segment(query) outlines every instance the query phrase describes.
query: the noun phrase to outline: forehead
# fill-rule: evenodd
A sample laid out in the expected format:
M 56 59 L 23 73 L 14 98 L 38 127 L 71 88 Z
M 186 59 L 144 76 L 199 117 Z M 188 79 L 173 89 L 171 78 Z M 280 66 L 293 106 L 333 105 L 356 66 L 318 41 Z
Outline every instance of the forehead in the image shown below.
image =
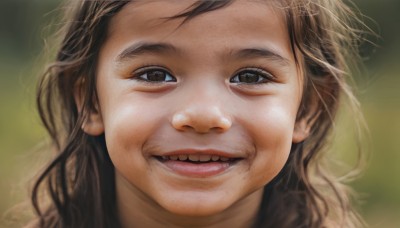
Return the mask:
M 238 17 L 245 18 L 256 16 L 257 13 L 268 13 L 267 11 L 280 8 L 282 9 L 284 4 L 283 1 L 265 0 L 132 0 L 117 14 L 134 13 L 139 17 L 152 18 L 152 19 L 156 18 L 161 19 L 177 15 L 178 14 L 192 10 L 197 6 L 201 4 L 203 6 L 201 12 L 206 12 L 215 11 L 219 9 L 209 10 L 213 5 L 219 7 L 213 7 L 216 8 L 223 9 L 230 13 L 235 13 Z M 276 11 L 275 13 L 279 14 L 280 12 Z M 237 8 L 240 4 L 241 7 Z M 229 7 L 233 5 L 235 7 Z M 234 17 L 235 15 L 230 15 Z
M 148 41 L 153 42 L 169 42 L 177 44 L 183 47 L 189 47 L 196 43 L 207 44 L 211 49 L 216 47 L 228 49 L 239 48 L 247 48 L 244 46 L 252 46 L 267 45 L 280 55 L 288 59 L 292 59 L 291 49 L 286 24 L 285 17 L 282 10 L 277 7 L 269 1 L 253 0 L 237 0 L 221 8 L 200 14 L 183 24 L 182 23 L 185 18 L 173 19 L 167 19 L 190 10 L 192 5 L 198 1 L 186 0 L 157 0 L 143 1 L 133 1 L 128 4 L 118 13 L 112 18 L 108 30 L 108 38 L 123 43 L 132 43 L 134 40 L 138 42 Z

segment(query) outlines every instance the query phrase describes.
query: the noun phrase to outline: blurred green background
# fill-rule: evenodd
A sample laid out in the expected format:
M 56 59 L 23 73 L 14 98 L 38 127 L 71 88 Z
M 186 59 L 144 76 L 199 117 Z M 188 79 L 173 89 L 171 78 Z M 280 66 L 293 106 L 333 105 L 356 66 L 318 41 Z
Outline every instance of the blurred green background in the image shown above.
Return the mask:
M 44 39 L 54 31 L 54 18 L 59 16 L 62 10 L 55 10 L 60 0 L 0 0 L 0 215 L 9 215 L 9 209 L 28 199 L 29 181 L 36 172 L 42 161 L 46 159 L 47 154 L 37 150 L 39 143 L 46 139 L 46 135 L 41 126 L 35 107 L 35 87 L 38 74 L 43 70 L 44 62 L 41 57 L 44 46 Z M 363 13 L 376 22 L 366 19 L 364 21 L 380 35 L 380 39 L 371 38 L 379 46 L 375 49 L 370 45 L 365 45 L 362 53 L 369 53 L 369 58 L 364 60 L 368 70 L 356 78 L 359 89 L 358 95 L 370 130 L 370 140 L 365 139 L 364 143 L 371 153 L 369 163 L 362 177 L 356 181 L 352 185 L 360 195 L 362 202 L 360 206 L 361 212 L 371 227 L 388 228 L 400 227 L 400 90 L 400 0 L 359 0 L 355 2 Z M 353 159 L 345 153 L 355 148 L 354 137 L 349 134 L 348 127 L 353 121 L 352 117 L 345 111 L 341 115 L 336 136 L 334 149 L 349 162 Z

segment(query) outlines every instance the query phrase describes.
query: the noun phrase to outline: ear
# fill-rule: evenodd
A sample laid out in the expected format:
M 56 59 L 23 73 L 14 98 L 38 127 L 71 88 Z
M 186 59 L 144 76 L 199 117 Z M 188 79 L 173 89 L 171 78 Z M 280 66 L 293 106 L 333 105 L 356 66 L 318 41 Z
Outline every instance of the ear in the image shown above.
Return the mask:
M 88 116 L 84 121 L 81 128 L 86 133 L 93 136 L 98 136 L 104 133 L 104 126 L 103 121 L 101 115 L 98 111 L 95 112 L 91 111 Z
M 79 82 L 78 82 L 74 89 L 74 96 L 75 102 L 77 106 L 78 112 L 83 115 L 85 119 L 84 120 L 82 125 L 81 128 L 86 134 L 94 136 L 98 136 L 104 133 L 104 125 L 102 117 L 98 105 L 96 105 L 95 110 L 88 110 L 83 108 L 84 102 L 83 81 Z M 84 110 L 88 112 L 87 114 L 81 112 L 85 111 Z
M 303 141 L 309 136 L 311 127 L 309 121 L 306 120 L 306 118 L 303 118 L 295 122 L 295 124 L 292 138 L 292 142 L 295 143 L 299 143 Z
M 299 143 L 305 140 L 310 134 L 311 128 L 314 124 L 318 118 L 320 114 L 320 112 L 318 112 L 312 115 L 310 114 L 296 121 L 294 128 L 292 139 L 292 142 L 295 143 Z

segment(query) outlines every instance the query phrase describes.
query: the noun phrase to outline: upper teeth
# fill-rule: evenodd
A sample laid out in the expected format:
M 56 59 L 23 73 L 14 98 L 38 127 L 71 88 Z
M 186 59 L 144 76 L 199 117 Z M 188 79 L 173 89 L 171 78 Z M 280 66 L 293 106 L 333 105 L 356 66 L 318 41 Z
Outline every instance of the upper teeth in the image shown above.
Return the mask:
M 187 160 L 195 162 L 199 162 L 220 161 L 225 162 L 230 160 L 230 158 L 226 157 L 222 157 L 217 155 L 213 155 L 197 154 L 191 154 L 187 155 L 180 155 L 162 156 L 163 161 L 164 160 L 185 161 Z

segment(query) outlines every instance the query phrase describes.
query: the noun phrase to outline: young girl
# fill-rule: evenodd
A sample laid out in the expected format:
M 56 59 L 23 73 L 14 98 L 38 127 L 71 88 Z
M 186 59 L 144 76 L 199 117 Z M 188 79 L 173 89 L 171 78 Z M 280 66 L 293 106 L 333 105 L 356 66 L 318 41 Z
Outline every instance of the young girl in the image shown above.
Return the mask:
M 56 59 L 41 79 L 38 94 L 39 113 L 54 143 L 57 154 L 38 179 L 33 189 L 32 202 L 39 217 L 32 227 L 209 227 L 359 227 L 362 223 L 351 207 L 345 187 L 328 172 L 322 161 L 321 151 L 326 143 L 342 96 L 353 97 L 346 83 L 348 75 L 348 62 L 356 53 L 356 35 L 350 21 L 355 17 L 349 7 L 337 0 L 216 0 L 198 1 L 158 0 L 134 1 L 88 0 L 84 1 L 69 1 L 76 5 L 69 17 Z M 49 200 L 40 198 L 42 186 Z

